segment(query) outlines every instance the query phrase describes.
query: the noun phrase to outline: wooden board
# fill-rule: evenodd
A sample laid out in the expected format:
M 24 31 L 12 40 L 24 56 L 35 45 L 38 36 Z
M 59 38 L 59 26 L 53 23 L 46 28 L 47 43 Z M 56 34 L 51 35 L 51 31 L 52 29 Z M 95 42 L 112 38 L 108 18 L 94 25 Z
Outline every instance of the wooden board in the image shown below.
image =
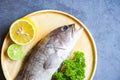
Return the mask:
M 60 11 L 52 10 L 42 10 L 44 11 L 39 11 L 29 14 L 26 16 L 25 17 L 30 19 L 35 22 L 35 23 L 38 28 L 38 32 L 36 37 L 34 41 L 28 45 L 25 46 L 25 55 L 23 56 L 27 55 L 27 54 L 32 47 L 42 38 L 49 33 L 54 29 L 58 27 L 63 25 L 67 25 L 73 23 L 75 23 L 75 26 L 78 27 L 83 27 L 84 29 L 84 30 L 81 35 L 74 48 L 74 51 L 79 50 L 79 51 L 83 51 L 85 53 L 86 65 L 87 65 L 85 71 L 86 76 L 85 80 L 92 80 L 93 77 L 95 72 L 97 61 L 97 53 L 95 43 L 90 33 L 83 23 L 71 15 Z M 8 58 L 7 53 L 7 49 L 9 45 L 13 43 L 10 38 L 8 33 L 4 41 L 1 52 L 1 61 L 3 72 L 5 76 L 6 79 L 9 80 L 14 80 L 14 79 L 18 73 L 23 63 L 24 58 L 20 60 L 16 61 L 13 61 Z

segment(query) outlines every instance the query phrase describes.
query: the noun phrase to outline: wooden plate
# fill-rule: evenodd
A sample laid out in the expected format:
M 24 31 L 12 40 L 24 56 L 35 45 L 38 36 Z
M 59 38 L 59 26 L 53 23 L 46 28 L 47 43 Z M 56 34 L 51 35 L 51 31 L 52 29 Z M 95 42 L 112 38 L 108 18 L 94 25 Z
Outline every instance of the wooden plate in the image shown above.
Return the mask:
M 76 27 L 83 27 L 84 29 L 84 30 L 81 36 L 80 37 L 80 38 L 76 44 L 75 48 L 74 46 L 74 51 L 79 50 L 79 51 L 83 51 L 85 54 L 86 63 L 87 67 L 86 65 L 86 70 L 85 72 L 86 76 L 85 80 L 92 80 L 93 77 L 95 72 L 97 61 L 97 53 L 95 43 L 90 33 L 85 25 L 80 21 L 71 15 L 60 11 L 52 10 L 42 10 L 44 11 L 39 11 L 29 14 L 26 16 L 24 17 L 29 18 L 34 21 L 38 28 L 38 32 L 37 36 L 34 41 L 25 47 L 25 54 L 26 56 L 28 52 L 37 42 L 51 31 L 56 28 L 60 26 L 68 24 L 75 23 Z M 10 38 L 9 35 L 8 33 L 4 41 L 1 52 L 1 61 L 3 72 L 5 76 L 6 79 L 9 80 L 14 80 L 15 77 L 18 73 L 22 65 L 24 58 L 20 60 L 16 61 L 13 61 L 8 58 L 7 53 L 7 49 L 9 45 L 13 43 Z

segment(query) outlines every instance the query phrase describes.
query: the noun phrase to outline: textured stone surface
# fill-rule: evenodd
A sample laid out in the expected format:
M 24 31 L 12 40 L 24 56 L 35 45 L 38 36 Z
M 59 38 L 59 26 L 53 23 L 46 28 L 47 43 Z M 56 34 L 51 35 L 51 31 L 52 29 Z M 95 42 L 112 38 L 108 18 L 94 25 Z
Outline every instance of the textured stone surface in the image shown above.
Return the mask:
M 95 40 L 97 46 L 98 54 L 98 63 L 96 73 L 93 80 L 120 80 L 120 43 L 119 45 L 120 39 L 120 0 L 0 0 L 0 48 L 1 48 L 4 38 L 9 29 L 11 23 L 15 20 L 27 14 L 35 11 L 49 9 L 53 9 L 63 11 L 69 13 L 73 15 L 82 21 L 88 28 L 92 34 Z M 0 68 L 0 80 L 5 80 L 3 75 L 1 67 Z

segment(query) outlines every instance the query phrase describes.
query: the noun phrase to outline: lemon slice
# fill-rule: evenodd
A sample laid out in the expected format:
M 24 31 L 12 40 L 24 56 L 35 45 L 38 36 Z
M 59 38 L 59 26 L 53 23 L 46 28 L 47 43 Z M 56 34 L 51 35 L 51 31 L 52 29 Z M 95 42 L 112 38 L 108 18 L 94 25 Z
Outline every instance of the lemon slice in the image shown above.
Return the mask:
M 18 60 L 22 58 L 24 53 L 23 48 L 23 46 L 15 44 L 13 44 L 9 46 L 7 51 L 8 57 L 12 60 Z
M 31 19 L 24 18 L 22 19 L 17 20 L 11 25 L 10 30 L 10 38 L 17 44 L 22 45 L 26 45 L 30 43 L 35 37 L 37 30 L 37 28 L 33 21 L 29 20 Z

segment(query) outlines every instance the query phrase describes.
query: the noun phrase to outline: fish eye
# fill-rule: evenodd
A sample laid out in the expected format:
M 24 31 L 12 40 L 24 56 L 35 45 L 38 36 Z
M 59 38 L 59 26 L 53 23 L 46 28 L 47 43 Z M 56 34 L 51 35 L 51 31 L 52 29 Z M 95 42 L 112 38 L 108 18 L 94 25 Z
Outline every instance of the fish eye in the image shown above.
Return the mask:
M 69 27 L 70 26 L 66 26 L 66 25 L 61 28 L 62 31 L 66 31 Z

